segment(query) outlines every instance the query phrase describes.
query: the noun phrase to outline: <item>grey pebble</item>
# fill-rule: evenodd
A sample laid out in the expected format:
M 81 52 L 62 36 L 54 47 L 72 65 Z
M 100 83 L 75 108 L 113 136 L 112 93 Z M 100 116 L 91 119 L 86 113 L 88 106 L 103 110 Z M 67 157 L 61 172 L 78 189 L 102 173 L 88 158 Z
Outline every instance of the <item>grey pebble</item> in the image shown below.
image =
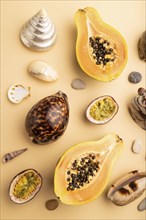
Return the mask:
M 146 62 L 146 30 L 145 30 L 140 37 L 138 43 L 138 53 L 140 60 L 142 60 Z
M 50 199 L 52 200 L 48 200 L 46 203 L 46 208 L 51 211 L 56 209 L 58 206 L 59 205 L 58 200 L 54 199 Z
M 142 79 L 142 74 L 138 72 L 134 71 L 130 73 L 128 78 L 129 82 L 133 83 L 136 84 L 134 83 L 139 83 Z
M 79 79 L 74 79 L 71 84 L 71 87 L 74 89 L 81 90 L 86 88 L 86 84 L 83 80 Z
M 138 210 L 141 211 L 142 211 L 146 210 L 146 198 L 144 198 L 140 203 L 138 206 Z

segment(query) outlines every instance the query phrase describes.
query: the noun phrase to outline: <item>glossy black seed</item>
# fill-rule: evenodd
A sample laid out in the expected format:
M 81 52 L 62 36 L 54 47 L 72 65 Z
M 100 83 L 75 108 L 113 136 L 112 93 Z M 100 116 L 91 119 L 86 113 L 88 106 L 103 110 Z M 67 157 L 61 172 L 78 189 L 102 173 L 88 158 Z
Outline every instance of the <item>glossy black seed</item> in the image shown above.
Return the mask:
M 70 180 L 70 178 L 67 178 L 68 183 Z
M 67 172 L 68 176 L 70 173 L 69 169 Z
M 71 174 L 71 177 L 74 178 L 77 176 L 75 174 Z

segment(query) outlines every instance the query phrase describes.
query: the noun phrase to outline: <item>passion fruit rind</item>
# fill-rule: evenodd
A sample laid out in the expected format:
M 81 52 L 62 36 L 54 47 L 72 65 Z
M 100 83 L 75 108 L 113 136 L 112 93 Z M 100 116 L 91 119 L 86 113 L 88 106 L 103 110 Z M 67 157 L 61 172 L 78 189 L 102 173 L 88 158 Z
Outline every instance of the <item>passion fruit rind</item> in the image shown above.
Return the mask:
M 9 190 L 9 196 L 11 200 L 15 203 L 19 204 L 23 204 L 33 199 L 40 190 L 42 186 L 43 180 L 42 176 L 34 169 L 31 169 L 31 168 L 22 171 L 15 176 L 10 183 Z
M 116 101 L 113 97 L 108 95 L 103 95 L 105 96 L 101 96 L 93 100 L 88 106 L 86 110 L 86 118 L 91 122 L 95 124 L 101 125 L 102 124 L 108 123 L 117 113 L 119 108 L 119 106 Z

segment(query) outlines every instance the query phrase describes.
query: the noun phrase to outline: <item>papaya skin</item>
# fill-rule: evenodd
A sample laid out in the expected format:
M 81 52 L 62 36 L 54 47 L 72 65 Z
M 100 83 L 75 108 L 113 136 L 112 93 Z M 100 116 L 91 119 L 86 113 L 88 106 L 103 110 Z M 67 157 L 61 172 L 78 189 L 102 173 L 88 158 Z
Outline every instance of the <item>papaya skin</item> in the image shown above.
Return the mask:
M 128 57 L 128 52 L 126 42 L 122 35 L 115 29 L 109 25 L 104 22 L 101 18 L 98 13 L 94 8 L 88 7 L 87 8 L 78 10 L 75 15 L 75 22 L 77 29 L 76 53 L 77 60 L 81 68 L 86 74 L 95 79 L 99 81 L 108 82 L 117 78 L 118 78 L 124 69 L 126 65 Z M 100 66 L 95 63 L 91 54 L 91 49 L 89 45 L 89 38 L 92 37 L 97 37 L 99 36 L 103 36 L 103 38 L 111 40 L 117 51 L 117 58 L 114 63 L 110 65 L 106 65 L 105 68 L 101 68 Z
M 75 145 L 70 148 L 63 154 L 58 163 L 55 170 L 54 179 L 54 189 L 56 196 L 60 198 L 61 202 L 68 205 L 80 205 L 85 204 L 94 200 L 103 192 L 110 178 L 113 166 L 114 166 L 115 162 L 120 155 L 124 146 L 123 141 L 123 140 L 113 133 L 111 133 L 96 141 L 89 141 L 85 142 Z M 67 187 L 66 174 L 68 165 L 73 161 L 80 155 L 82 155 L 86 153 L 92 153 L 90 152 L 95 152 L 95 153 L 100 155 L 99 157 L 99 161 L 101 165 L 101 167 L 98 172 L 93 181 L 83 187 L 82 188 L 71 191 L 67 191 L 66 185 Z

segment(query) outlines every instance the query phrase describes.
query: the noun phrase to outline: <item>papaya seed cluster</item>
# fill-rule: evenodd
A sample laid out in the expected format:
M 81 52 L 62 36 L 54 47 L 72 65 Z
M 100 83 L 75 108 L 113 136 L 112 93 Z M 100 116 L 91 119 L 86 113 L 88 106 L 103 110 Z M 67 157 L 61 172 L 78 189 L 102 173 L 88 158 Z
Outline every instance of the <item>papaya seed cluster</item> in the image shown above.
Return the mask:
M 95 60 L 96 64 L 99 65 L 104 68 L 108 62 L 108 64 L 111 64 L 114 62 L 115 62 L 117 56 L 117 52 L 115 48 L 114 49 L 114 45 L 112 45 L 112 43 L 107 40 L 103 39 L 104 38 L 97 36 L 99 37 L 90 37 L 89 40 L 89 44 L 91 48 L 91 52 L 94 60 Z
M 67 172 L 67 178 L 66 176 L 67 184 L 67 191 L 78 189 L 82 188 L 83 187 L 87 184 L 89 184 L 96 175 L 99 169 L 99 165 L 100 165 L 99 161 L 97 159 L 97 155 L 94 153 L 90 153 L 78 158 L 72 162 L 70 167 L 68 167 Z

